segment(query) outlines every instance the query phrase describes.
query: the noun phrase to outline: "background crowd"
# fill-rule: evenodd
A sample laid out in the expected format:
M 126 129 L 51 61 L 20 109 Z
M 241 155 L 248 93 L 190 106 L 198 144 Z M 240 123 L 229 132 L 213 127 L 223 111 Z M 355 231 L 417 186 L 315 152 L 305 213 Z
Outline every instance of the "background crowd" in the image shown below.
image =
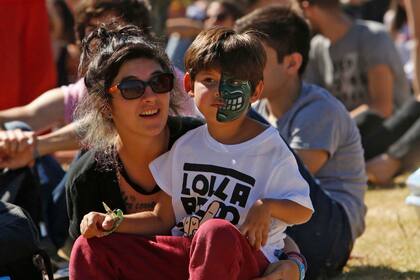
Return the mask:
M 85 215 L 92 211 L 103 212 L 101 201 L 118 199 L 111 207 L 133 213 L 153 210 L 155 189 L 140 196 L 135 187 L 156 186 L 147 165 L 164 150 L 160 149 L 152 155 L 134 158 L 132 154 L 145 155 L 140 148 L 117 151 L 118 140 L 127 137 L 117 119 L 124 111 L 89 98 L 97 88 L 85 76 L 93 67 L 94 54 L 84 40 L 99 27 L 107 24 L 134 25 L 164 50 L 173 68 L 175 94 L 171 98 L 170 116 L 187 116 L 192 118 L 181 132 L 173 130 L 176 125 L 169 124 L 172 141 L 203 122 L 203 116 L 184 86 L 184 73 L 191 71 L 184 64 L 185 54 L 200 32 L 219 26 L 232 29 L 239 33 L 256 30 L 267 57 L 264 72 L 264 87 L 260 100 L 253 104 L 249 115 L 276 128 L 297 158 L 299 169 L 308 183 L 315 212 L 309 222 L 289 228 L 286 232 L 308 261 L 307 278 L 338 275 L 348 260 L 355 240 L 363 233 L 366 210 L 364 196 L 368 183 L 379 185 L 389 184 L 397 174 L 414 170 L 420 163 L 420 6 L 417 0 L 362 0 L 350 1 L 328 0 L 215 0 L 172 0 L 147 1 L 135 0 L 5 0 L 0 5 L 0 61 L 0 84 L 4 85 L 0 99 L 0 163 L 2 184 L 15 187 L 0 191 L 1 200 L 19 205 L 28 210 L 40 232 L 44 244 L 57 266 L 70 254 L 72 245 L 81 233 L 79 227 Z M 28 189 L 23 185 L 36 185 L 40 192 L 25 195 L 38 198 L 31 200 L 23 198 Z M 60 151 L 70 151 L 75 160 L 63 162 Z M 273 275 L 289 270 L 286 263 L 281 261 Z M 100 187 L 108 184 L 107 179 L 117 183 L 119 189 L 110 185 L 100 191 Z M 87 186 L 96 185 L 95 190 L 86 192 Z M 135 145 L 138 140 L 129 138 L 128 143 Z M 145 140 L 144 145 L 159 145 Z M 12 198 L 6 193 L 15 193 Z

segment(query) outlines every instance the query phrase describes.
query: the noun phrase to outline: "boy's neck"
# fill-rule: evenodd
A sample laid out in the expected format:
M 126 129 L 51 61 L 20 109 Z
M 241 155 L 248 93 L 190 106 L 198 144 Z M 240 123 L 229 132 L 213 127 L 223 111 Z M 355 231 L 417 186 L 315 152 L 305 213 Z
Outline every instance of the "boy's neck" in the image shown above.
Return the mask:
M 249 140 L 257 136 L 264 131 L 268 127 L 263 124 L 245 115 L 237 119 L 229 122 L 207 121 L 207 125 L 209 133 L 215 140 L 223 144 L 230 145 L 239 144 Z
M 302 82 L 298 76 L 295 77 L 290 79 L 289 78 L 289 82 L 282 86 L 281 92 L 277 92 L 269 95 L 270 97 L 267 98 L 268 103 L 267 104 L 267 110 L 268 114 L 273 116 L 277 119 L 280 119 L 287 111 L 291 109 L 295 101 L 296 101 L 300 94 Z

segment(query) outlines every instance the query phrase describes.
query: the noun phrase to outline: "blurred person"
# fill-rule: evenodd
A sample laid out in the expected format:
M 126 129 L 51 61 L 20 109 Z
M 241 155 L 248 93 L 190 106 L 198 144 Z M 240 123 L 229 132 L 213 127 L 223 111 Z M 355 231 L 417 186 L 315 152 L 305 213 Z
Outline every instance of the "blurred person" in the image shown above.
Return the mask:
M 62 169 L 57 170 L 57 163 L 49 157 L 43 157 L 57 151 L 79 149 L 79 141 L 74 129 L 73 118 L 73 112 L 80 99 L 87 93 L 83 78 L 76 83 L 64 86 L 46 92 L 26 106 L 14 108 L 0 112 L 0 123 L 9 127 L 13 125 L 10 131 L 0 131 L 0 168 L 15 169 L 28 166 L 35 160 L 35 170 L 39 170 L 41 182 L 45 185 L 45 196 L 43 200 L 47 204 L 47 229 L 54 244 L 58 248 L 62 246 L 68 234 L 68 220 L 66 209 L 64 186 L 66 178 L 57 181 L 56 176 L 62 176 Z M 150 31 L 149 8 L 145 2 L 137 0 L 85 0 L 80 2 L 76 14 L 76 27 L 78 42 L 82 41 L 84 37 L 102 23 L 116 21 L 123 24 L 132 23 L 144 29 L 146 34 Z M 36 132 L 57 125 L 62 125 L 63 123 L 67 125 L 50 133 L 39 136 Z M 34 132 L 20 131 L 12 121 L 17 120 L 25 122 L 29 127 L 25 125 L 19 125 L 35 131 Z
M 261 8 L 266 6 L 275 4 L 282 5 L 294 5 L 294 4 L 293 0 L 247 0 L 247 12 L 251 12 L 256 9 Z
M 80 54 L 75 45 L 74 20 L 73 15 L 64 0 L 48 0 L 47 5 L 50 23 L 50 31 L 53 47 L 53 51 L 58 75 L 57 86 L 66 85 L 77 80 L 77 70 Z
M 315 35 L 311 42 L 310 58 L 304 79 L 308 82 L 316 84 L 326 88 L 341 101 L 356 121 L 363 140 L 371 131 L 375 127 L 385 119 L 391 116 L 404 102 L 410 98 L 410 90 L 399 55 L 393 42 L 383 25 L 371 21 L 353 20 L 340 9 L 339 0 L 297 0 L 304 14 L 308 20 Z
M 411 59 L 412 58 L 411 54 L 413 45 L 413 41 L 411 40 L 411 36 L 408 25 L 405 4 L 404 0 L 392 0 L 390 4 L 389 8 L 384 17 L 384 23 L 391 35 L 393 39 L 399 53 L 401 59 L 404 66 L 404 70 L 407 78 L 411 84 L 413 80 L 414 65 Z
M 153 32 L 158 36 L 162 36 L 165 34 L 165 30 L 167 17 L 168 8 L 170 7 L 171 0 L 143 0 L 146 2 L 150 5 L 151 9 L 150 11 L 152 28 Z
M 370 150 L 375 153 L 369 154 L 370 158 L 367 162 L 367 172 L 371 182 L 377 184 L 386 184 L 390 183 L 393 177 L 410 161 L 410 165 L 420 166 L 420 88 L 418 87 L 420 80 L 420 2 L 416 0 L 405 0 L 405 4 L 410 31 L 412 37 L 414 42 L 414 47 L 412 53 L 412 58 L 414 65 L 414 78 L 413 83 L 415 96 L 412 100 L 407 102 L 394 116 L 384 122 L 366 141 L 370 141 L 364 145 L 369 145 L 375 148 Z M 378 145 L 377 139 L 381 139 L 381 145 Z
M 222 0 L 211 1 L 206 10 L 206 16 L 204 22 L 204 28 L 208 29 L 215 26 L 221 26 L 230 28 L 234 26 L 235 20 L 243 16 L 244 12 L 242 9 L 240 1 Z
M 359 19 L 370 20 L 378 22 L 383 22 L 384 15 L 389 7 L 391 0 L 339 0 L 345 13 L 355 19 Z
M 44 130 L 56 125 L 69 124 L 72 122 L 73 112 L 78 102 L 82 96 L 86 94 L 83 78 L 75 83 L 48 91 L 28 105 L 5 110 L 0 112 L 0 123 L 3 124 L 7 122 L 17 120 L 25 122 L 35 131 Z M 116 1 L 104 0 L 86 0 L 81 2 L 77 10 L 76 17 L 76 27 L 78 43 L 90 32 L 102 23 L 116 21 L 123 23 L 131 23 L 143 28 L 146 32 L 150 31 L 150 26 L 149 7 L 144 1 L 136 0 L 120 0 Z M 71 129 L 66 129 L 67 135 L 60 135 L 58 130 L 53 133 L 40 136 L 33 134 L 34 140 L 30 148 L 33 149 L 36 142 L 38 151 L 40 156 L 62 149 L 71 149 L 79 146 L 74 134 Z M 11 152 L 15 150 L 22 150 L 18 144 L 25 146 L 26 142 L 22 137 L 6 137 L 6 135 L 0 133 L 4 142 L 14 142 L 5 144 L 10 147 Z M 182 100 L 185 101 L 181 110 L 187 114 L 194 114 L 194 108 L 193 100 L 189 97 Z M 67 143 L 63 142 L 66 137 Z
M 184 16 L 172 18 L 168 18 L 166 22 L 166 29 L 168 38 L 166 48 L 166 52 L 173 65 L 185 73 L 184 64 L 184 56 L 185 52 L 195 38 L 203 29 L 203 24 L 206 14 L 205 14 L 208 2 L 204 0 L 198 0 L 192 2 L 186 7 Z
M 22 105 L 31 101 L 45 91 L 52 88 L 56 85 L 56 70 L 54 62 L 49 31 L 48 17 L 45 0 L 35 0 L 31 1 L 23 0 L 5 0 L 0 2 L 0 35 L 3 39 L 0 45 L 0 59 L 1 63 L 0 78 L 0 82 L 2 85 L 2 93 L 0 96 L 0 110 Z
M 235 20 L 243 15 L 243 11 L 240 2 L 229 0 L 217 0 L 215 1 L 196 1 L 187 7 L 186 12 L 186 17 L 168 19 L 167 26 L 169 37 L 166 49 L 170 59 L 175 66 L 185 72 L 183 61 L 185 52 L 195 38 L 203 29 L 207 29 L 216 26 L 232 27 Z
M 363 233 L 365 226 L 364 220 L 366 209 L 364 198 L 367 184 L 364 169 L 363 151 L 357 127 L 342 104 L 323 88 L 302 82 L 302 75 L 308 62 L 310 43 L 310 29 L 305 20 L 290 8 L 286 6 L 273 6 L 256 10 L 240 19 L 236 23 L 236 29 L 242 31 L 255 30 L 261 39 L 267 55 L 267 61 L 264 72 L 264 87 L 261 100 L 253 107 L 274 126 L 289 145 L 295 151 L 317 182 L 317 184 L 310 186 L 311 198 L 315 211 L 308 223 L 295 226 L 287 230 L 287 234 L 296 242 L 308 263 L 308 269 L 305 279 L 312 279 L 335 276 L 341 272 L 349 257 L 355 240 Z

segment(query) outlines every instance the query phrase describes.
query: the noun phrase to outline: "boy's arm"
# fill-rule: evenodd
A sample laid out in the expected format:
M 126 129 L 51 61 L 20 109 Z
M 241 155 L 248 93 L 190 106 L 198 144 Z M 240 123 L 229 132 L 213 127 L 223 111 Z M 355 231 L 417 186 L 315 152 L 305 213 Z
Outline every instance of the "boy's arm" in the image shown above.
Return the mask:
M 299 224 L 304 223 L 309 220 L 312 215 L 312 210 L 292 201 L 283 199 L 261 199 L 256 201 L 250 209 L 244 222 L 239 228 L 241 232 L 248 240 L 251 246 L 258 249 L 266 244 L 268 237 L 269 227 L 271 218 L 275 218 L 289 224 Z
M 267 207 L 271 217 L 278 219 L 288 224 L 301 224 L 307 222 L 311 217 L 313 212 L 312 210 L 301 205 L 293 201 L 284 199 L 261 199 L 262 203 Z

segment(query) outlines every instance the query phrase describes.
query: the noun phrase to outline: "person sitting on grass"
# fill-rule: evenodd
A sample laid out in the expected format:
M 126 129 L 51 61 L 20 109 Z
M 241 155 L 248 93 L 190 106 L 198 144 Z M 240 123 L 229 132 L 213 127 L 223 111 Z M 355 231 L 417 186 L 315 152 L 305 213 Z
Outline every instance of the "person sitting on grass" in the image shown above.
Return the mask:
M 185 88 L 195 99 L 199 109 L 208 123 L 190 131 L 176 141 L 169 153 L 163 155 L 150 164 L 150 173 L 143 172 L 143 176 L 153 174 L 144 190 L 151 193 L 158 188 L 164 189 L 155 199 L 152 211 L 124 215 L 118 210 L 105 214 L 94 212 L 85 215 L 80 225 L 81 236 L 75 242 L 70 263 L 71 276 L 77 279 L 99 278 L 104 279 L 138 279 L 140 274 L 143 279 L 250 279 L 260 276 L 270 263 L 278 260 L 283 248 L 284 231 L 287 225 L 305 223 L 313 213 L 308 184 L 299 171 L 298 164 L 287 144 L 281 139 L 276 129 L 251 119 L 247 115 L 251 102 L 257 100 L 263 88 L 262 76 L 266 58 L 263 48 L 258 39 L 249 34 L 241 35 L 226 28 L 215 28 L 201 33 L 187 51 L 186 62 L 187 73 L 184 80 Z M 131 123 L 138 123 L 139 127 L 130 126 L 133 132 L 138 131 L 133 143 L 150 139 L 167 150 L 169 129 L 165 128 L 167 118 L 164 113 L 169 101 L 169 95 L 153 93 L 161 83 L 152 83 L 153 76 L 165 72 L 149 56 L 137 57 L 133 54 L 117 57 L 124 52 L 116 49 L 113 56 L 122 67 L 114 67 L 116 76 L 105 82 L 105 93 L 112 102 L 111 112 L 122 137 L 129 134 L 128 127 L 122 135 L 124 117 L 128 119 L 127 109 L 122 115 L 116 110 L 130 104 L 136 117 Z M 138 234 L 149 236 L 168 233 L 173 227 L 174 236 L 158 236 L 146 239 Z M 112 200 L 103 200 L 107 205 L 115 206 Z M 116 231 L 135 235 L 109 234 Z M 144 146 L 145 142 L 139 147 L 149 150 L 154 146 Z M 90 64 L 99 65 L 101 56 Z M 157 134 L 164 140 L 158 141 Z
M 339 274 L 349 258 L 354 242 L 364 232 L 366 208 L 364 198 L 367 187 L 364 165 L 363 152 L 358 129 L 343 105 L 326 90 L 315 85 L 303 82 L 301 77 L 305 70 L 308 60 L 310 45 L 310 29 L 304 18 L 287 5 L 262 7 L 236 21 L 235 29 L 240 32 L 257 31 L 267 55 L 267 61 L 264 72 L 264 87 L 261 100 L 253 104 L 254 108 L 274 126 L 285 140 L 296 153 L 317 181 L 317 185 L 310 185 L 311 198 L 315 211 L 310 221 L 304 224 L 288 228 L 287 233 L 298 245 L 308 262 L 308 269 L 305 279 L 329 278 Z

